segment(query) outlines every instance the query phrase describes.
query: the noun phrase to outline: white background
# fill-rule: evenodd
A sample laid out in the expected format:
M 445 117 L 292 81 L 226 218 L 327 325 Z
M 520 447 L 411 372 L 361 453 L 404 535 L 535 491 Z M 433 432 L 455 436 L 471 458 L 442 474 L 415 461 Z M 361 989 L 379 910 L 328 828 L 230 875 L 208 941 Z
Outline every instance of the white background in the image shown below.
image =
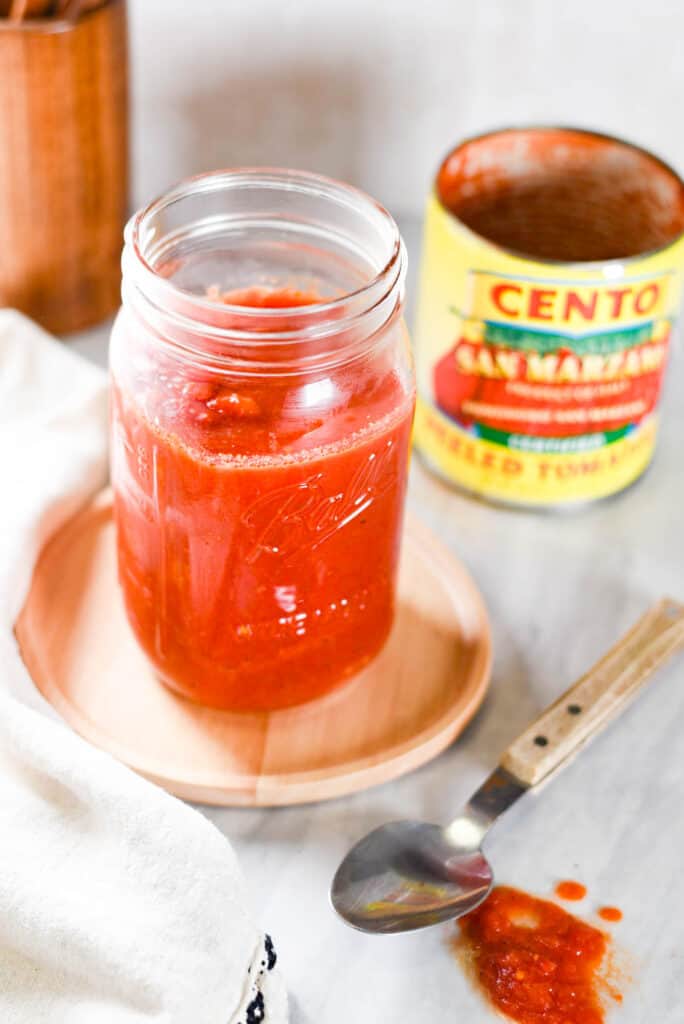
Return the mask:
M 675 0 L 411 0 L 197 0 L 129 0 L 133 82 L 134 204 L 140 205 L 184 175 L 236 164 L 278 164 L 312 169 L 346 179 L 370 191 L 399 215 L 419 212 L 438 161 L 450 145 L 470 133 L 513 123 L 560 122 L 600 128 L 651 146 L 680 167 L 684 164 L 684 133 L 681 116 L 684 99 L 684 5 Z

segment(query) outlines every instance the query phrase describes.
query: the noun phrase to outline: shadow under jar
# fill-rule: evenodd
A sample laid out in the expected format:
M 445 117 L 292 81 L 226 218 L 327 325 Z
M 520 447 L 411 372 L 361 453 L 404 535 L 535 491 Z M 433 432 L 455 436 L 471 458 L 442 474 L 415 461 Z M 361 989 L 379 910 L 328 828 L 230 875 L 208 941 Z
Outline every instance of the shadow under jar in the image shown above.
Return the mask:
M 358 190 L 311 174 L 276 170 L 243 170 L 205 175 L 185 182 L 135 216 L 125 231 L 123 307 L 112 334 L 112 465 L 119 572 L 128 617 L 139 643 L 162 681 L 186 697 L 206 705 L 235 710 L 275 709 L 304 702 L 330 691 L 359 670 L 381 650 L 392 626 L 414 397 L 414 378 L 402 314 L 405 253 L 396 225 L 386 211 Z

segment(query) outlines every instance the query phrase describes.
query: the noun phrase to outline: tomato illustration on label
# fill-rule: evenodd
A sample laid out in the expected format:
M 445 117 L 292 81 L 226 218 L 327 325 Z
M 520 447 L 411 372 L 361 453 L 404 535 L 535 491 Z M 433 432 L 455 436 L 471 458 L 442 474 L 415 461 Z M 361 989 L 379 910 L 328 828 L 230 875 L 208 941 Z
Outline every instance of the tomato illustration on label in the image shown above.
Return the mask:
M 624 431 L 654 411 L 657 404 L 668 351 L 671 324 L 667 318 L 577 335 L 541 332 L 529 325 L 512 326 L 504 321 L 462 319 L 456 341 L 434 368 L 434 391 L 437 407 L 466 429 L 484 430 L 484 435 L 500 443 L 508 443 L 507 434 L 563 438 L 608 431 Z M 649 296 L 658 295 L 662 286 L 656 281 L 647 286 Z M 494 295 L 500 295 L 501 284 L 495 280 L 490 287 Z M 505 310 L 518 317 L 517 308 L 506 306 Z M 539 290 L 545 295 L 552 294 L 551 289 Z M 584 310 L 596 308 L 596 301 Z

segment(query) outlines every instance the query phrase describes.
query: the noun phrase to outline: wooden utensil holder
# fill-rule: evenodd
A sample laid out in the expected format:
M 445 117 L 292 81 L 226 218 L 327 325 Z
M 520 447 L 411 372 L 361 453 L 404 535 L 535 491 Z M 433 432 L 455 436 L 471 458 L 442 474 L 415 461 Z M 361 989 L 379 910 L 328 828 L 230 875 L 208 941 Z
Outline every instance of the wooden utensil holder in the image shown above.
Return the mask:
M 65 333 L 92 325 L 112 313 L 119 305 L 122 232 L 128 208 L 127 55 L 125 0 L 109 0 L 104 5 L 72 19 L 49 18 L 16 22 L 0 20 L 0 305 L 18 308 L 55 333 Z

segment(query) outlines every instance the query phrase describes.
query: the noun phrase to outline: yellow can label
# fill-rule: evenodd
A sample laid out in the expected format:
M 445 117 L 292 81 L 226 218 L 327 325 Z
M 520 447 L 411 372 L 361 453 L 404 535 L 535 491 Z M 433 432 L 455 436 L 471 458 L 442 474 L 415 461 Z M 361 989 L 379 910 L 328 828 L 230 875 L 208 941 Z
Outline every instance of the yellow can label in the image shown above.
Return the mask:
M 672 319 L 679 304 L 681 241 L 649 256 L 600 264 L 571 265 L 543 263 L 510 254 L 479 238 L 454 219 L 433 195 L 428 205 L 415 340 L 419 395 L 415 429 L 416 442 L 434 466 L 452 481 L 484 497 L 527 505 L 548 506 L 603 497 L 624 488 L 643 472 L 653 453 L 662 380 L 668 356 Z

